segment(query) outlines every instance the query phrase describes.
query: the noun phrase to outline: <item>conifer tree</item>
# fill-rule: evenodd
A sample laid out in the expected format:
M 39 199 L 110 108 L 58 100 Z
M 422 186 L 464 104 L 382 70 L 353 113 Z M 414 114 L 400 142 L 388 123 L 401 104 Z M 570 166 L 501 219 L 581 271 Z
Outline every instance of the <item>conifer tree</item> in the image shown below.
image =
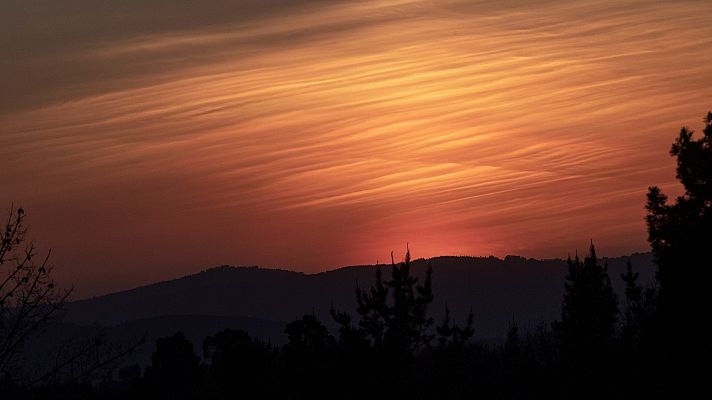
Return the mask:
M 449 310 L 446 306 L 445 312 L 445 316 L 441 324 L 436 327 L 438 346 L 440 351 L 454 349 L 461 349 L 469 343 L 475 332 L 473 326 L 473 314 L 471 310 L 470 311 L 467 318 L 466 324 L 462 327 L 452 323 Z
M 704 118 L 704 128 L 702 137 L 695 139 L 693 131 L 683 126 L 669 153 L 676 159 L 676 175 L 685 191 L 671 203 L 659 187 L 650 187 L 647 196 L 647 215 L 648 239 L 651 245 L 657 267 L 658 294 L 657 309 L 653 332 L 655 338 L 648 352 L 656 354 L 652 358 L 657 361 L 654 371 L 656 382 L 665 381 L 674 382 L 670 395 L 681 396 L 681 389 L 689 390 L 706 384 L 707 378 L 696 365 L 704 361 L 701 354 L 709 350 L 707 330 L 699 328 L 709 313 L 708 288 L 712 258 L 712 111 Z
M 706 286 L 709 281 L 712 262 L 712 170 L 712 111 L 704 119 L 705 125 L 702 138 L 693 139 L 694 132 L 683 126 L 678 137 L 669 152 L 677 161 L 677 177 L 684 187 L 684 194 L 678 197 L 670 203 L 659 187 L 651 187 L 648 192 L 647 211 L 648 238 L 652 248 L 658 268 L 657 275 L 660 288 L 660 310 L 663 318 L 670 331 L 687 332 L 695 326 L 700 314 L 706 311 Z
M 411 263 L 409 250 L 407 251 L 404 262 L 397 264 L 392 261 L 390 280 L 384 280 L 380 268 L 376 272 L 376 282 L 369 290 L 356 289 L 357 312 L 359 319 L 357 328 L 351 325 L 351 318 L 348 314 L 338 312 L 332 309 L 332 316 L 341 326 L 340 331 L 342 344 L 346 341 L 356 342 L 361 341 L 374 348 L 409 356 L 430 343 L 432 336 L 428 331 L 434 320 L 428 316 L 428 306 L 433 301 L 432 284 L 432 268 L 428 267 L 422 286 L 417 284 L 419 279 L 411 274 Z
M 620 275 L 626 285 L 625 292 L 625 305 L 623 322 L 621 336 L 623 348 L 628 351 L 633 351 L 639 348 L 641 338 L 640 338 L 644 315 L 643 290 L 638 284 L 639 273 L 633 271 L 631 262 L 628 260 L 626 268 L 626 272 Z
M 566 277 L 565 289 L 561 320 L 553 324 L 561 343 L 562 356 L 565 363 L 581 364 L 594 363 L 607 352 L 614 336 L 615 325 L 617 318 L 617 299 L 609 278 L 606 266 L 599 266 L 593 242 L 590 248 L 590 254 L 581 262 L 577 256 L 574 260 L 568 259 L 568 265 L 569 271 Z

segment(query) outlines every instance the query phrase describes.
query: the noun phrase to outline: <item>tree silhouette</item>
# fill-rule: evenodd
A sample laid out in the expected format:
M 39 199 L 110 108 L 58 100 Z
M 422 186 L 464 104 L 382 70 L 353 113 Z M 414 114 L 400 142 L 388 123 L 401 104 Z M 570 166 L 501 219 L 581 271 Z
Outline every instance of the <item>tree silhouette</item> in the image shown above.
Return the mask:
M 326 327 L 313 315 L 305 315 L 300 319 L 287 324 L 285 331 L 289 340 L 283 351 L 306 354 L 312 354 L 326 351 L 333 346 L 333 338 L 329 333 Z
M 460 326 L 452 321 L 449 310 L 446 306 L 443 321 L 435 327 L 436 337 L 436 345 L 428 348 L 419 358 L 415 369 L 417 378 L 416 385 L 420 384 L 425 386 L 425 392 L 429 397 L 442 398 L 462 398 L 471 397 L 471 390 L 473 378 L 473 365 L 477 357 L 471 341 L 474 334 L 473 321 L 473 314 L 470 310 L 464 326 Z M 424 392 L 420 388 L 417 393 Z
M 674 325 L 685 324 L 687 327 L 703 303 L 698 302 L 704 295 L 701 286 L 709 276 L 709 265 L 712 265 L 712 253 L 709 248 L 712 241 L 712 111 L 705 119 L 704 136 L 693 141 L 694 132 L 683 127 L 669 153 L 677 159 L 677 177 L 683 185 L 685 194 L 678 196 L 672 204 L 657 186 L 649 188 L 647 206 L 647 221 L 649 238 L 658 267 L 657 276 L 660 286 L 660 300 L 663 313 Z
M 643 302 L 643 293 L 642 288 L 638 285 L 637 280 L 640 273 L 633 272 L 631 263 L 629 259 L 626 266 L 626 272 L 621 275 L 621 279 L 626 283 L 625 294 L 625 304 L 624 319 L 622 331 L 622 340 L 624 348 L 633 349 L 637 348 L 640 340 L 641 322 Z
M 465 326 L 461 327 L 455 324 L 452 324 L 449 309 L 446 307 L 444 319 L 440 325 L 435 328 L 438 335 L 437 343 L 441 350 L 460 350 L 470 342 L 475 332 L 473 326 L 473 315 L 472 311 L 469 312 Z
M 35 245 L 27 240 L 28 228 L 26 222 L 27 215 L 23 209 L 11 207 L 0 236 L 0 381 L 13 380 L 29 387 L 59 382 L 70 383 L 93 379 L 111 369 L 122 359 L 141 345 L 143 340 L 120 344 L 107 341 L 103 330 L 92 327 L 56 346 L 46 354 L 41 367 L 28 365 L 26 347 L 48 328 L 61 320 L 61 311 L 73 290 L 57 288 L 52 278 L 53 269 L 49 264 L 51 250 L 40 258 Z
M 171 336 L 159 338 L 156 343 L 156 349 L 151 358 L 152 364 L 146 369 L 145 376 L 147 386 L 147 391 L 153 398 L 166 399 L 193 399 L 198 398 L 202 390 L 201 379 L 200 361 L 194 351 L 192 343 L 187 339 L 182 332 L 178 332 Z
M 273 351 L 271 347 L 259 340 L 253 339 L 244 331 L 238 330 L 226 329 L 204 339 L 203 344 L 203 350 L 206 361 L 209 361 L 208 371 L 210 378 L 210 390 L 215 398 L 225 399 L 238 397 L 247 393 L 259 393 L 266 394 L 268 388 L 274 372 Z
M 283 380 L 287 383 L 286 387 L 289 388 L 289 395 L 293 398 L 321 398 L 320 394 L 328 391 L 334 384 L 334 349 L 335 341 L 326 328 L 314 315 L 304 315 L 301 319 L 291 322 L 286 326 L 285 331 L 288 337 L 288 343 L 282 348 L 282 355 L 285 371 L 283 371 Z
M 432 281 L 432 268 L 428 266 L 421 285 L 418 284 L 418 278 L 412 275 L 409 249 L 402 263 L 396 264 L 392 259 L 389 279 L 384 280 L 382 270 L 377 268 L 374 285 L 365 290 L 356 287 L 356 296 L 358 320 L 355 325 L 348 313 L 331 310 L 332 317 L 340 325 L 338 347 L 340 365 L 346 366 L 344 374 L 351 377 L 340 381 L 353 388 L 350 398 L 371 397 L 377 392 L 379 397 L 424 397 L 428 394 L 443 397 L 464 396 L 470 386 L 468 372 L 474 359 L 471 339 L 474 333 L 472 311 L 468 316 L 466 324 L 462 327 L 452 323 L 448 309 L 445 318 L 433 331 L 433 320 L 428 314 L 428 306 L 433 302 Z M 432 347 L 432 340 L 437 337 L 436 345 Z
M 666 370 L 683 387 L 690 387 L 690 380 L 695 375 L 697 384 L 704 380 L 697 369 L 690 366 L 700 361 L 700 346 L 707 342 L 706 331 L 699 327 L 702 316 L 708 314 L 707 288 L 710 281 L 710 266 L 712 262 L 712 166 L 712 111 L 705 116 L 703 136 L 694 140 L 694 132 L 685 127 L 681 128 L 678 136 L 670 151 L 670 155 L 676 158 L 676 175 L 685 191 L 671 203 L 659 187 L 650 187 L 647 196 L 647 215 L 648 239 L 651 245 L 657 266 L 657 279 L 659 284 L 658 313 L 656 320 L 657 347 L 660 370 Z
M 657 298 L 656 286 L 644 288 L 638 283 L 639 273 L 633 271 L 632 264 L 628 261 L 625 273 L 621 274 L 621 279 L 626 283 L 625 292 L 625 300 L 621 333 L 621 345 L 625 351 L 637 353 L 642 348 L 644 340 L 649 340 L 649 337 L 645 337 L 649 332 L 654 317 Z M 638 356 L 633 354 L 629 354 L 629 356 Z
M 349 315 L 332 310 L 332 316 L 341 326 L 342 339 L 357 341 L 353 337 L 360 337 L 372 347 L 403 356 L 411 355 L 431 342 L 432 336 L 428 331 L 434 320 L 428 316 L 428 305 L 433 301 L 432 284 L 432 268 L 428 267 L 425 278 L 422 285 L 417 285 L 418 279 L 411 274 L 410 252 L 406 251 L 404 262 L 397 264 L 392 260 L 391 269 L 391 279 L 383 281 L 381 269 L 376 270 L 376 283 L 366 291 L 356 288 L 357 312 L 360 318 L 357 327 L 351 326 L 351 319 Z
M 557 331 L 562 335 L 562 339 L 575 349 L 586 349 L 597 351 L 609 344 L 614 333 L 615 324 L 617 319 L 617 298 L 611 285 L 606 266 L 599 266 L 594 245 L 591 244 L 589 256 L 585 257 L 582 263 L 577 256 L 574 260 L 568 259 L 568 266 L 569 270 L 566 278 L 564 300 L 562 308 L 562 318 L 556 325 Z
M 36 262 L 38 255 L 35 246 L 31 243 L 26 243 L 27 226 L 25 222 L 26 216 L 24 209 L 11 207 L 6 221 L 1 228 L 0 245 L 0 377 L 9 377 L 16 375 L 17 357 L 21 352 L 23 344 L 55 317 L 64 304 L 72 290 L 58 290 L 51 277 L 52 268 L 48 264 L 50 252 Z
M 593 242 L 590 248 L 590 254 L 581 262 L 577 255 L 574 260 L 569 259 L 566 279 L 561 321 L 554 322 L 554 328 L 560 342 L 561 356 L 565 375 L 570 375 L 567 379 L 568 384 L 577 387 L 584 384 L 583 379 L 594 381 L 603 379 L 602 368 L 610 354 L 617 320 L 617 299 L 609 278 L 606 266 L 599 266 Z

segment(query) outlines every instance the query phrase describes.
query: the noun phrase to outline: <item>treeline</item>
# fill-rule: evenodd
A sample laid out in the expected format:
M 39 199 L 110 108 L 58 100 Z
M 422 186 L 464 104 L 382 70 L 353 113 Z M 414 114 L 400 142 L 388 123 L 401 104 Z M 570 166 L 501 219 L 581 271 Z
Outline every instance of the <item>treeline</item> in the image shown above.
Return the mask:
M 502 345 L 474 342 L 472 316 L 451 316 L 448 311 L 443 321 L 433 321 L 428 312 L 433 299 L 432 279 L 438 279 L 430 268 L 421 282 L 411 274 L 409 253 L 402 262 L 378 269 L 374 286 L 355 289 L 356 315 L 332 309 L 331 316 L 339 325 L 338 332 L 331 332 L 314 316 L 308 314 L 286 326 L 287 344 L 279 348 L 238 330 L 224 330 L 205 338 L 199 350 L 180 333 L 157 340 L 150 366 L 143 370 L 137 365 L 125 366 L 99 379 L 67 382 L 48 382 L 32 388 L 5 382 L 6 397 L 94 399 L 145 398 L 155 399 L 320 398 L 534 398 L 543 396 L 551 398 L 699 398 L 709 394 L 707 358 L 710 333 L 704 322 L 709 314 L 709 271 L 712 266 L 712 112 L 705 119 L 704 135 L 699 139 L 683 127 L 670 152 L 677 160 L 677 174 L 685 193 L 670 202 L 658 187 L 650 187 L 646 204 L 648 236 L 658 269 L 654 285 L 641 286 L 631 264 L 622 276 L 609 276 L 606 265 L 599 263 L 593 243 L 584 259 L 569 259 L 560 320 L 532 330 L 521 330 L 514 320 Z M 620 299 L 611 286 L 611 279 L 622 279 L 627 287 Z

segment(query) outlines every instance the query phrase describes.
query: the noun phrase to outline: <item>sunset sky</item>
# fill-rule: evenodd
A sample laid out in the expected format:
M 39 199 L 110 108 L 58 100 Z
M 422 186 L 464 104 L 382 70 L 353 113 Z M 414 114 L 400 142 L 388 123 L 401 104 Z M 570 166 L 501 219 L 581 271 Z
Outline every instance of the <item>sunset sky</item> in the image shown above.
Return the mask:
M 76 286 L 79 298 L 191 273 L 218 264 L 256 265 L 314 272 L 346 265 L 385 261 L 393 249 L 400 258 L 408 241 L 414 256 L 515 254 L 531 257 L 566 257 L 593 239 L 603 255 L 616 256 L 647 250 L 643 208 L 647 186 L 660 185 L 668 192 L 679 193 L 669 148 L 682 124 L 699 131 L 704 114 L 712 108 L 712 1 L 372 1 L 216 0 L 194 1 L 2 0 L 0 12 L 0 208 L 19 204 L 28 211 L 32 237 L 43 250 L 51 247 L 58 281 Z

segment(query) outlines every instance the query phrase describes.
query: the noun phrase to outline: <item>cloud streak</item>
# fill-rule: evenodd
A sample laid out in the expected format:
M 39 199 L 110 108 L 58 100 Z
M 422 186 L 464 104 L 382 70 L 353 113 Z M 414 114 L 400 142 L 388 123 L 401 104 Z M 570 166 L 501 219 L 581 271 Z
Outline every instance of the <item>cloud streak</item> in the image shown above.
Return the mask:
M 642 204 L 649 184 L 674 184 L 673 164 L 667 157 L 668 146 L 681 123 L 694 126 L 710 105 L 712 31 L 704 19 L 711 9 L 705 2 L 588 1 L 582 2 L 509 2 L 505 5 L 482 1 L 303 2 L 241 3 L 252 13 L 227 12 L 228 3 L 212 2 L 202 11 L 179 7 L 167 16 L 163 2 L 148 2 L 156 23 L 150 30 L 136 3 L 119 14 L 139 21 L 116 31 L 102 11 L 70 32 L 55 28 L 72 41 L 42 42 L 38 25 L 8 27 L 16 40 L 9 48 L 25 55 L 1 66 L 3 84 L 20 96 L 0 101 L 0 154 L 6 173 L 2 201 L 18 200 L 39 211 L 38 234 L 66 252 L 61 261 L 120 273 L 125 284 L 170 276 L 212 263 L 288 265 L 310 271 L 345 263 L 372 262 L 410 240 L 419 255 L 513 253 L 543 257 L 563 256 L 594 237 L 609 254 L 646 249 Z M 149 271 L 121 270 L 128 265 L 158 265 Z M 90 287 L 102 290 L 111 287 L 93 281 Z M 142 241 L 131 237 L 138 228 Z

